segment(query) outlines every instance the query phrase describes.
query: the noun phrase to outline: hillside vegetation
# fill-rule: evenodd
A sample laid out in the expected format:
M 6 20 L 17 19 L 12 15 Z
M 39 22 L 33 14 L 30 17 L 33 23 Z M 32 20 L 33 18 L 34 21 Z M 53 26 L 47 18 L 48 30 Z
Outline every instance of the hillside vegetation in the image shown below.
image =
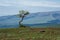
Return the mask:
M 0 29 L 0 40 L 60 40 L 60 28 L 26 28 L 20 27 L 22 28 L 12 28 L 4 29 Z

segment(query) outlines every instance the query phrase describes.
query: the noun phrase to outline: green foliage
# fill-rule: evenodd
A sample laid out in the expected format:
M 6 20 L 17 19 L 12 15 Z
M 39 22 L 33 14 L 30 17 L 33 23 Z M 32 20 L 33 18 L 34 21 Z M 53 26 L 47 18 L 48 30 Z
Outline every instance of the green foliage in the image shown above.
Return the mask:
M 28 12 L 27 12 L 23 15 L 28 15 L 30 13 Z
M 21 12 L 20 10 L 18 15 L 21 19 L 19 22 L 19 27 L 26 27 L 20 23 L 24 21 L 22 20 L 30 13 L 27 11 L 21 10 Z
M 19 17 L 22 17 L 20 18 L 24 17 L 30 13 L 27 11 L 22 10 L 20 11 L 19 12 Z
M 40 32 L 41 29 L 42 31 L 42 28 L 34 28 L 30 29 L 32 28 L 26 28 L 22 27 L 20 28 L 16 28 L 4 29 L 0 29 L 0 40 L 4 40 L 4 37 L 8 40 L 60 40 L 60 29 L 58 28 L 50 28 L 52 29 L 49 28 L 44 29 L 46 28 L 43 29 L 45 30 L 47 32 Z M 6 35 L 4 36 L 4 30 L 5 32 Z M 19 33 L 18 34 L 18 32 L 19 32 Z

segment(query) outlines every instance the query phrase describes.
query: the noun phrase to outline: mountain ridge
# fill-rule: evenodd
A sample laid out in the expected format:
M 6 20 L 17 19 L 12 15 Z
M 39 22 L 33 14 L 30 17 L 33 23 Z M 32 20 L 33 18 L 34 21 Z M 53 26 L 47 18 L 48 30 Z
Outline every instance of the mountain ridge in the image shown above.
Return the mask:
M 55 24 L 60 24 L 60 17 L 59 19 L 60 15 L 60 11 L 56 12 L 58 11 L 52 12 L 54 11 L 50 12 L 43 12 L 31 13 L 28 15 L 26 16 L 28 17 L 25 17 L 22 23 L 24 24 L 28 24 L 26 25 L 30 24 L 34 25 L 35 24 L 45 24 L 43 23 L 48 24 L 50 23 L 51 24 L 57 23 Z M 12 15 L 8 16 L 4 16 L 0 17 L 0 28 L 6 26 L 4 27 L 9 27 L 7 26 L 11 27 L 15 26 L 16 28 L 18 26 L 20 18 L 17 18 L 19 17 L 15 15 Z

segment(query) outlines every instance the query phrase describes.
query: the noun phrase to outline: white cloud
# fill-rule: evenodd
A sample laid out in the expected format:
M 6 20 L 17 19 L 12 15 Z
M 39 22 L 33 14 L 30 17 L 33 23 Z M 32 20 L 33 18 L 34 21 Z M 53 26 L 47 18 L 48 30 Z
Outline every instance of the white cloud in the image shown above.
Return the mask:
M 9 4 L 0 3 L 0 6 L 11 6 L 13 5 Z
M 5 0 L 7 1 L 0 1 L 0 6 L 12 6 L 16 5 L 16 1 L 11 1 Z
M 19 3 L 26 6 L 37 6 L 48 7 L 60 7 L 60 4 L 58 3 L 46 1 L 36 1 L 38 2 L 30 1 L 24 1 Z
M 37 6 L 38 8 L 38 6 L 43 7 L 60 7 L 60 3 L 48 1 L 37 1 L 25 0 L 17 0 L 11 1 L 13 0 L 9 1 L 6 1 L 0 2 L 0 6 L 32 6 L 30 7 L 34 6 L 33 7 Z
M 58 10 L 59 12 L 60 8 L 60 3 L 58 2 L 47 1 L 37 0 L 0 0 L 0 15 L 7 15 L 14 14 L 18 13 L 19 10 L 28 10 L 30 12 L 35 12 L 33 13 L 37 12 L 41 12 L 50 11 L 54 11 Z M 1 7 L 2 6 L 4 7 Z

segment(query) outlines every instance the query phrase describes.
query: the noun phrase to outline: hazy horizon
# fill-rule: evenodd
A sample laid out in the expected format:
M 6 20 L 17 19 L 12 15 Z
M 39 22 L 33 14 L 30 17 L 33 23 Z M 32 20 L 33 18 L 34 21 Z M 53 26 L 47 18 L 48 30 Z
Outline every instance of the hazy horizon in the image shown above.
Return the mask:
M 31 13 L 39 12 L 43 12 L 54 11 L 59 11 L 60 9 L 60 0 L 0 0 L 0 16 L 12 15 L 17 14 L 18 14 L 19 10 L 27 10 Z

